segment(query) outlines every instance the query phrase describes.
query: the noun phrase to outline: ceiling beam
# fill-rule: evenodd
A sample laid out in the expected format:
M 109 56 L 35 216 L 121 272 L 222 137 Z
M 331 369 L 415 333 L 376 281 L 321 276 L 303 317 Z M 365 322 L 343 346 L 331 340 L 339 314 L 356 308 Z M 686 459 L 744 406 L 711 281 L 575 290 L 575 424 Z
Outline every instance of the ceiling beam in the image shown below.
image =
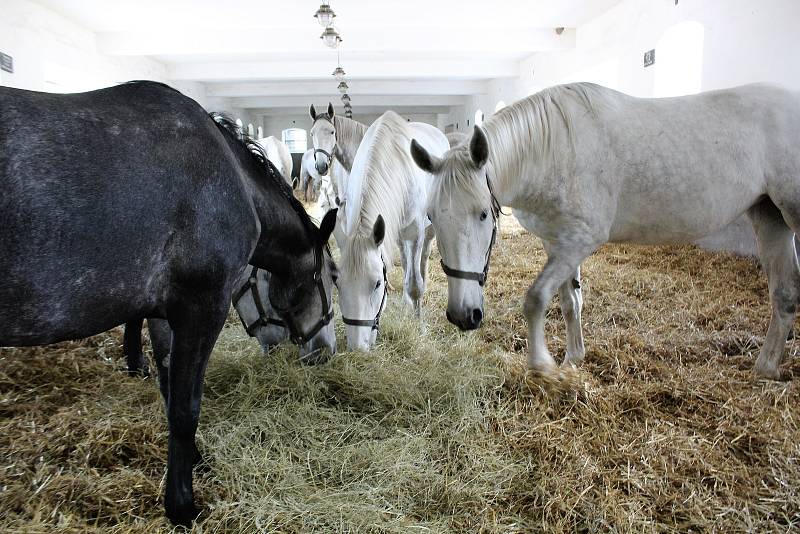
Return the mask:
M 488 93 L 488 82 L 472 80 L 359 80 L 355 82 L 351 81 L 348 92 L 351 96 L 368 95 L 475 95 Z M 244 97 L 268 95 L 273 96 L 318 95 L 329 96 L 338 82 L 330 75 L 327 80 L 312 81 L 245 83 L 215 83 L 206 85 L 206 94 L 210 97 Z
M 447 79 L 456 80 L 513 77 L 519 75 L 519 63 L 515 60 L 439 60 L 434 59 L 427 61 L 405 61 L 401 60 L 380 62 L 366 61 L 352 61 L 347 64 L 348 79 L 355 80 L 360 78 L 379 79 Z M 215 62 L 181 63 L 168 66 L 167 78 L 175 80 L 218 82 L 245 81 L 328 79 L 334 65 L 331 61 L 313 61 L 301 62 L 279 61 L 213 61 Z
M 391 106 L 404 106 L 408 107 L 421 106 L 439 106 L 444 107 L 465 104 L 465 97 L 445 95 L 363 95 L 352 99 L 353 106 L 381 106 L 385 109 Z M 340 103 L 340 96 L 337 92 L 324 96 L 275 96 L 269 95 L 238 98 L 230 98 L 231 105 L 242 108 L 270 108 L 293 107 L 307 107 L 312 103 L 319 102 L 326 106 L 328 102 Z
M 441 106 L 393 106 L 389 105 L 377 106 L 363 106 L 355 105 L 353 109 L 355 115 L 369 115 L 381 114 L 391 109 L 401 115 L 414 114 L 447 114 L 451 111 L 451 107 Z M 303 107 L 269 108 L 253 108 L 246 110 L 253 115 L 280 116 L 299 116 L 308 117 L 309 109 L 307 105 Z M 344 112 L 341 106 L 336 106 L 335 110 L 337 114 Z M 299 127 L 303 127 L 310 126 L 310 118 L 307 119 L 309 124 L 305 125 L 298 124 Z M 327 103 L 323 104 L 314 102 L 315 106 L 326 106 Z
M 178 28 L 168 31 L 99 32 L 96 43 L 103 54 L 131 56 L 152 55 L 246 55 L 313 52 L 321 55 L 327 50 L 319 39 L 321 28 L 312 24 L 302 28 L 278 28 L 265 31 L 220 29 L 216 30 L 205 30 Z M 501 28 L 464 28 L 457 31 L 436 31 L 430 28 L 418 27 L 395 29 L 378 26 L 350 28 L 341 32 L 347 51 L 418 52 L 433 54 L 440 52 L 458 53 L 468 57 L 471 52 L 480 53 L 493 52 L 527 54 L 542 51 L 575 48 L 575 31 L 566 31 L 559 35 L 551 29 Z

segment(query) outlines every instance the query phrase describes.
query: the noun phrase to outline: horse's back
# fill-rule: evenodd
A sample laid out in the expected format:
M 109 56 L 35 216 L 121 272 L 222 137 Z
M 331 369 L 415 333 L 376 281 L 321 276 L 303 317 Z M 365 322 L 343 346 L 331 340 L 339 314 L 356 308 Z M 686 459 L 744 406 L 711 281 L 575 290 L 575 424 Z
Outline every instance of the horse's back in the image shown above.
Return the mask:
M 226 270 L 227 256 L 243 256 L 250 243 L 236 241 L 231 227 L 247 224 L 238 213 L 246 201 L 229 149 L 216 125 L 196 102 L 165 86 L 144 81 L 86 93 L 57 95 L 0 88 L 0 178 L 5 192 L 0 198 L 3 227 L 0 232 L 0 322 L 3 326 L 0 345 L 36 344 L 98 333 L 138 315 L 158 314 L 167 303 L 167 288 L 178 275 L 186 284 L 218 283 L 207 280 Z M 41 339 L 31 333 L 38 331 L 51 334 Z
M 274 136 L 270 136 L 258 140 L 264 149 L 268 158 L 279 171 L 286 181 L 291 184 L 292 177 L 293 163 L 291 153 L 285 143 Z
M 800 154 L 794 146 L 800 133 L 800 100 L 797 93 L 769 85 L 757 84 L 672 98 L 638 98 L 590 84 L 574 84 L 557 88 L 554 94 L 561 99 L 560 120 L 550 121 L 571 126 L 555 133 L 554 162 L 579 170 L 557 173 L 566 177 L 562 184 L 544 180 L 539 186 L 574 196 L 567 204 L 581 205 L 590 218 L 606 217 L 610 240 L 646 242 L 686 241 L 703 237 L 727 225 L 765 195 L 780 194 L 800 197 Z

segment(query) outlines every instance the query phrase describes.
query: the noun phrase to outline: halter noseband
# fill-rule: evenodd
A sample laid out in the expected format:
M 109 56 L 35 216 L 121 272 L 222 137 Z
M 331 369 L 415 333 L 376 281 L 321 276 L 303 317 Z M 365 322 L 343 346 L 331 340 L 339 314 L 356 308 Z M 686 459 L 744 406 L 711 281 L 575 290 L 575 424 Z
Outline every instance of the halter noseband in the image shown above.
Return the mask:
M 289 337 L 292 342 L 299 346 L 305 345 L 324 327 L 329 324 L 334 315 L 334 310 L 329 307 L 325 292 L 322 276 L 322 256 L 324 252 L 315 250 L 315 267 L 313 276 L 313 280 L 318 290 L 322 307 L 322 316 L 309 331 L 304 334 L 298 330 L 293 322 L 287 321 L 286 326 L 290 333 Z M 298 308 L 299 304 L 288 308 L 280 308 L 273 303 L 272 306 L 279 312 L 287 313 Z
M 278 318 L 269 317 L 264 307 L 259 292 L 257 283 L 258 267 L 252 266 L 248 279 L 244 286 L 239 290 L 232 300 L 233 305 L 237 306 L 239 302 L 249 290 L 258 314 L 258 318 L 248 325 L 240 313 L 239 315 L 240 319 L 245 330 L 250 337 L 255 337 L 255 327 L 271 325 L 286 328 L 286 323 Z
M 342 316 L 343 322 L 347 325 L 363 327 L 369 327 L 373 330 L 378 330 L 380 323 L 380 317 L 383 310 L 388 292 L 388 282 L 386 265 L 382 257 L 383 267 L 383 274 L 384 290 L 381 302 L 378 310 L 373 320 L 365 319 L 352 319 Z
M 500 209 L 500 205 L 494 194 L 487 174 L 486 180 L 491 199 L 491 211 L 493 219 L 493 230 L 489 246 L 486 255 L 485 265 L 482 272 L 461 271 L 447 266 L 442 258 L 441 265 L 443 270 L 447 276 L 454 278 L 476 281 L 482 287 L 487 281 L 492 249 L 495 243 L 496 239 Z

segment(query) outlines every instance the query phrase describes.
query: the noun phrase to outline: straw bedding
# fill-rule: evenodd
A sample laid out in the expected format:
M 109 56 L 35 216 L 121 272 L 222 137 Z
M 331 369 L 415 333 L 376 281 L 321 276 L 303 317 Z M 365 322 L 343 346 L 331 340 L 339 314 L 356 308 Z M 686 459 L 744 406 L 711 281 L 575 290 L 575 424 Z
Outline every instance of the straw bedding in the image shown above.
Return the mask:
M 754 261 L 687 247 L 606 246 L 584 263 L 584 329 L 588 354 L 582 369 L 547 382 L 523 373 L 527 345 L 520 303 L 525 289 L 545 260 L 539 242 L 506 218 L 493 260 L 487 291 L 486 321 L 480 330 L 463 335 L 445 321 L 446 283 L 434 257 L 423 328 L 402 311 L 398 293 L 393 294 L 376 351 L 368 354 L 340 353 L 329 363 L 311 368 L 296 362 L 296 349 L 286 345 L 265 358 L 232 315 L 213 353 L 207 377 L 198 441 L 206 461 L 195 473 L 196 496 L 205 510 L 196 532 L 590 532 L 679 532 L 788 531 L 800 524 L 800 438 L 797 384 L 756 381 L 750 370 L 766 330 L 769 315 L 766 282 Z M 48 347 L 0 350 L 0 532 L 169 532 L 161 504 L 166 458 L 166 425 L 155 381 L 130 378 L 122 373 L 121 332 L 116 330 L 90 339 Z M 564 354 L 564 328 L 556 301 L 547 315 L 552 352 Z M 796 370 L 797 341 L 789 339 L 790 367 Z M 394 271 L 394 287 L 401 287 L 399 271 Z

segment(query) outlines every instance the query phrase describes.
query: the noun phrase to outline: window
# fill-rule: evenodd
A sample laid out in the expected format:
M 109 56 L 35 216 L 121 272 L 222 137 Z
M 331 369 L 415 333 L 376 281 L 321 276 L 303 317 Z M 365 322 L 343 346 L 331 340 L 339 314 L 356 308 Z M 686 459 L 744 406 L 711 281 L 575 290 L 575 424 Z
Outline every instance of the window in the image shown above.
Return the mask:
M 496 105 L 495 108 L 495 113 L 496 113 L 505 107 L 507 106 L 503 100 L 499 100 Z
M 307 134 L 305 129 L 297 128 L 284 129 L 282 133 L 282 139 L 292 153 L 304 153 L 307 149 Z
M 260 139 L 264 137 L 263 133 L 263 129 L 260 125 L 258 128 L 257 126 L 257 138 Z
M 480 126 L 483 124 L 484 116 L 483 112 L 479 109 L 475 112 L 474 119 L 474 123 L 476 126 Z
M 248 136 L 252 137 L 255 135 L 255 131 L 254 127 L 252 123 L 249 123 L 248 126 L 247 131 L 248 129 Z
M 686 95 L 700 92 L 702 88 L 703 49 L 704 43 L 704 26 L 697 21 L 686 21 L 677 24 L 667 29 L 657 43 L 654 70 L 654 97 L 666 97 Z

